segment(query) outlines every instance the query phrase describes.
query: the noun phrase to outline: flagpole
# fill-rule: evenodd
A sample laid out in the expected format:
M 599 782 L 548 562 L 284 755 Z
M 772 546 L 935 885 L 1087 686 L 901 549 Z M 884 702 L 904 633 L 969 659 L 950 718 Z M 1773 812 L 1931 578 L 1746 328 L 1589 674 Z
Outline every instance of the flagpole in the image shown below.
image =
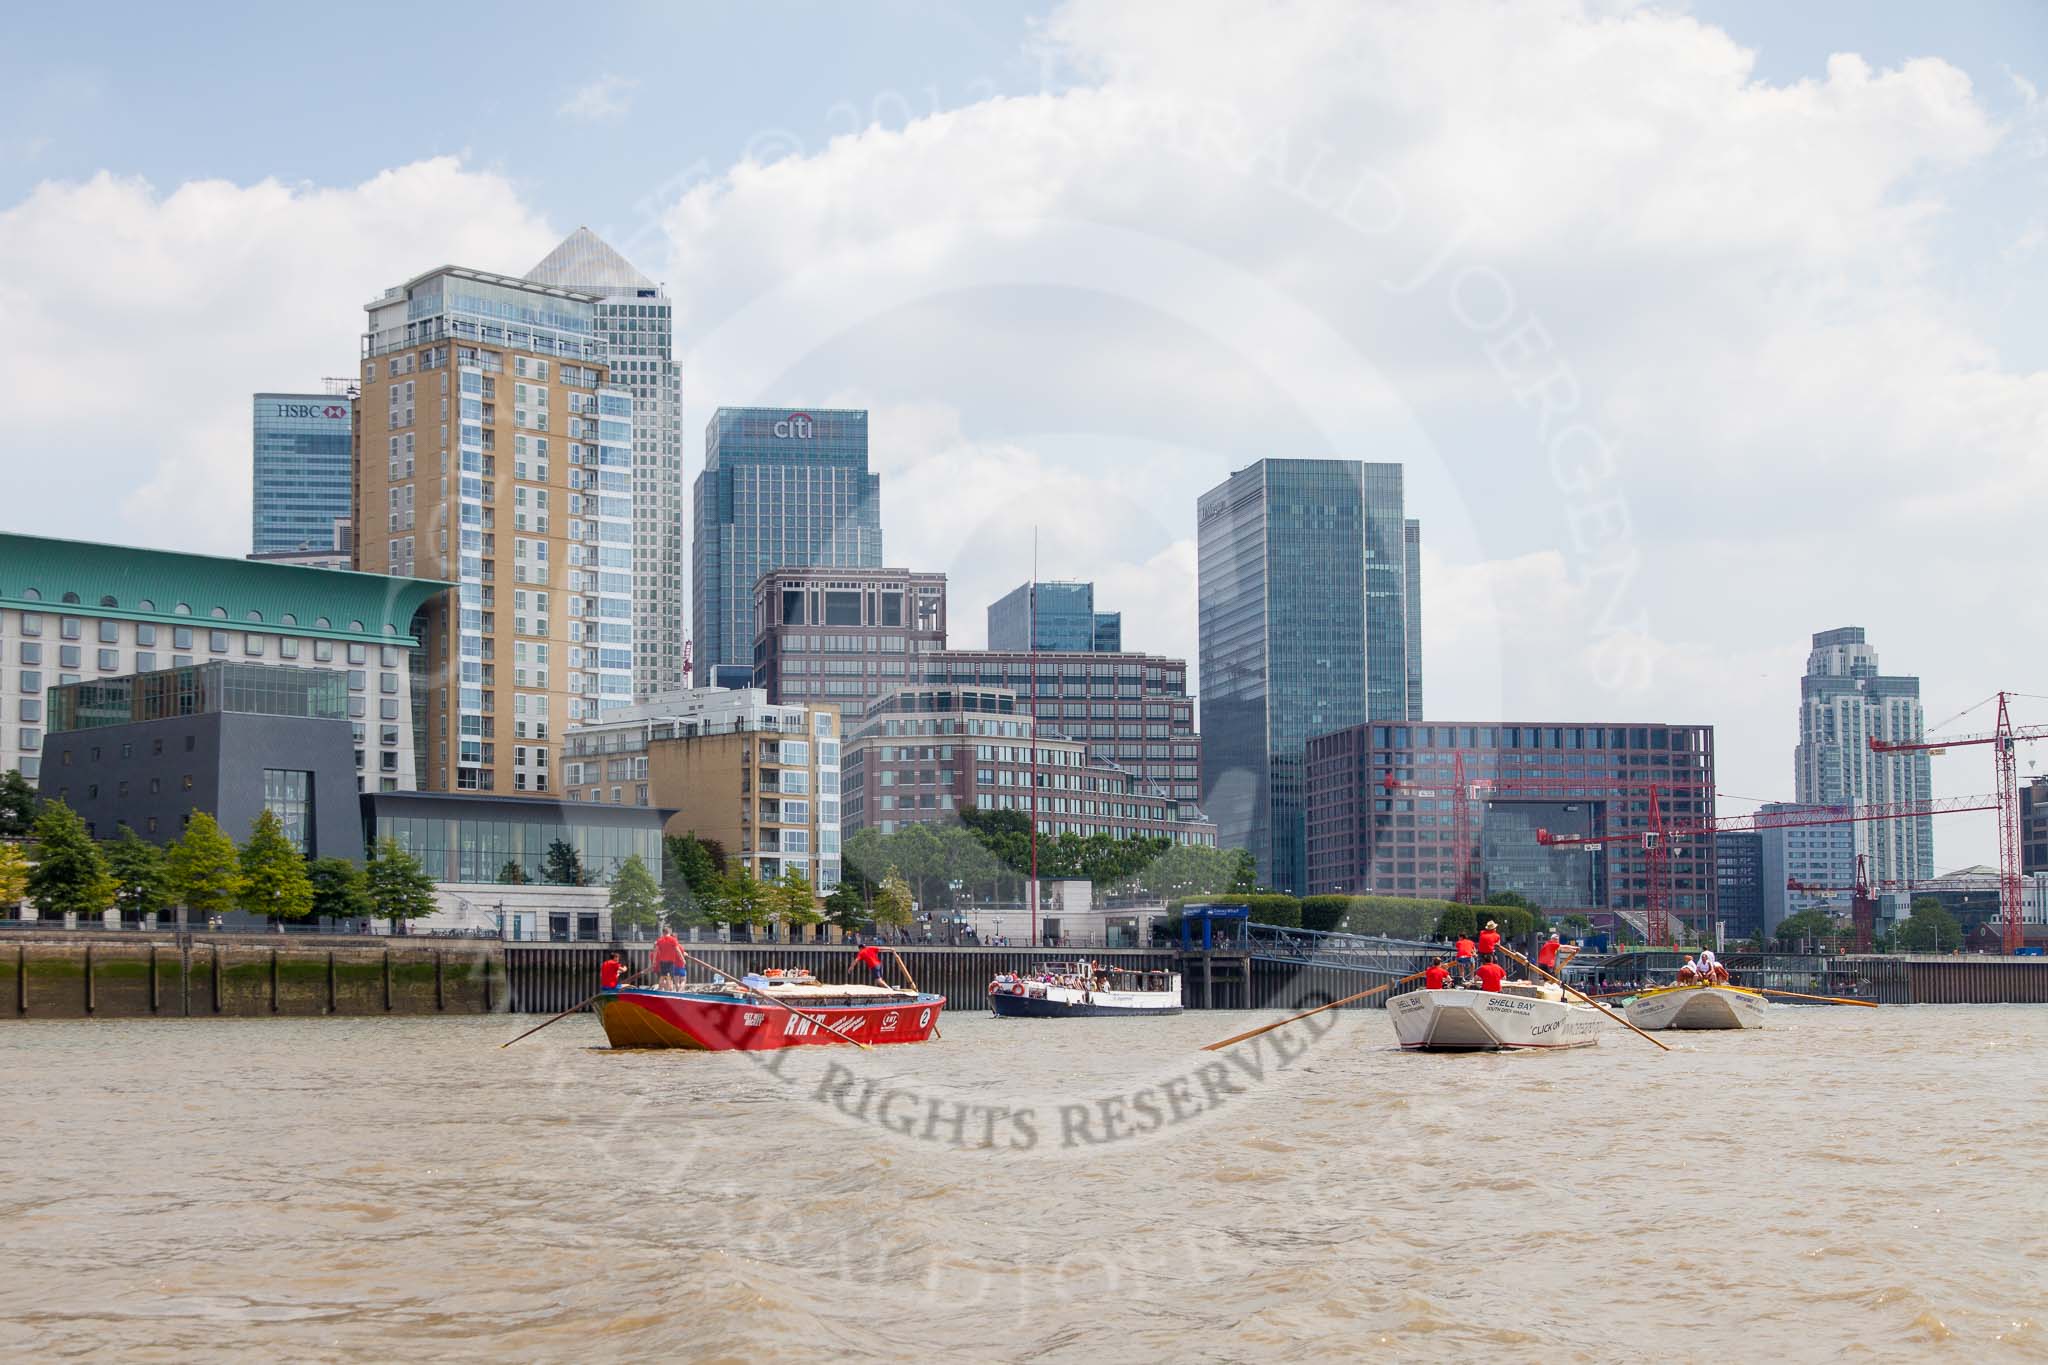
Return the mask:
M 1036 615 L 1036 603 L 1038 564 L 1038 528 L 1034 525 L 1032 569 L 1028 603 L 1029 617 L 1027 644 L 1027 665 L 1030 670 L 1030 803 L 1030 876 L 1028 887 L 1031 941 L 1037 947 L 1039 934 L 1038 921 L 1039 897 L 1038 866 L 1038 698 Z

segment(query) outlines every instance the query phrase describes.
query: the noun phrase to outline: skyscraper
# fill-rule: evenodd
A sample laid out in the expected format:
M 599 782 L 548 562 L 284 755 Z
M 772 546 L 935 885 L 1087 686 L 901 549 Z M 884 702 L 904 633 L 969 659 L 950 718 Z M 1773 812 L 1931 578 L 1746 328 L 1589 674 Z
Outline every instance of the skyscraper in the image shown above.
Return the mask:
M 352 401 L 346 394 L 260 393 L 253 395 L 253 447 L 252 552 L 257 554 L 346 549 L 345 526 L 351 515 Z
M 1419 520 L 1409 519 L 1404 525 L 1405 571 L 1405 653 L 1407 678 L 1406 719 L 1419 720 L 1423 715 L 1421 621 L 1421 576 L 1420 553 L 1421 528 Z
M 414 690 L 428 738 L 418 780 L 425 789 L 542 793 L 558 788 L 550 759 L 564 727 L 632 701 L 634 661 L 633 397 L 611 383 L 592 295 L 447 265 L 414 278 L 368 303 L 355 462 L 356 565 L 360 570 L 457 582 L 423 614 L 424 676 Z
M 1918 677 L 1880 675 L 1878 655 L 1859 626 L 1815 633 L 1801 689 L 1799 737 L 1795 752 L 1795 794 L 1800 803 L 1816 805 L 1863 805 L 1928 800 L 1932 797 L 1930 756 L 1926 752 L 1878 753 L 1870 749 L 1870 740 L 1917 741 L 1925 736 Z M 1925 880 L 1933 876 L 1932 819 L 1864 820 L 1852 824 L 1854 852 L 1867 855 L 1872 880 Z
M 776 568 L 821 566 L 879 568 L 883 563 L 878 476 L 868 470 L 867 411 L 776 408 L 719 408 L 706 427 L 705 468 L 695 483 L 692 558 L 692 619 L 699 684 L 750 687 L 753 673 L 755 587 L 762 574 Z
M 1263 460 L 1237 472 L 1198 499 L 1199 644 L 1201 665 L 1204 809 L 1217 822 L 1221 846 L 1251 850 L 1264 885 L 1295 892 L 1305 889 L 1304 754 L 1308 738 L 1374 719 L 1405 720 L 1419 714 L 1420 669 L 1408 659 L 1408 640 L 1419 637 L 1419 570 L 1411 576 L 1410 543 L 1419 544 L 1419 526 L 1404 519 L 1401 466 L 1334 460 Z
M 1045 581 L 1023 583 L 987 608 L 988 649 L 1002 651 L 1121 652 L 1121 612 L 1096 612 L 1093 582 Z M 1033 601 L 1034 586 L 1036 591 L 1035 613 Z
M 525 276 L 528 280 L 594 297 L 595 332 L 604 345 L 612 384 L 633 395 L 632 433 L 634 693 L 640 699 L 685 688 L 682 660 L 687 610 L 684 595 L 684 490 L 681 437 L 682 398 L 680 369 L 672 354 L 672 306 L 664 291 L 589 229 L 580 227 Z

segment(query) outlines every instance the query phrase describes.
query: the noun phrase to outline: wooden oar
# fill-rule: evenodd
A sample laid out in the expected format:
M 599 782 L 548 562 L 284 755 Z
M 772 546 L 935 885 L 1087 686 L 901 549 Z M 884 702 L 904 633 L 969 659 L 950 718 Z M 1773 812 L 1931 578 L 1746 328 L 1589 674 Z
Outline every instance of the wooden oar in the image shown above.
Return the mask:
M 1290 1017 L 1205 1046 L 1203 1050 L 1213 1052 L 1320 1013 L 1369 997 L 1421 978 L 1426 975 L 1425 971 L 1357 993 Z
M 603 989 L 575 1005 L 501 1045 L 501 1049 L 506 1048 L 562 1019 L 585 1008 L 604 993 Z M 645 973 L 646 968 L 622 980 L 619 985 L 624 986 Z
M 892 947 L 890 951 L 892 956 L 908 981 L 913 992 L 921 996 L 923 994 L 906 962 L 901 956 L 899 952 Z M 942 1037 L 936 1021 L 933 1028 L 933 1038 L 938 1039 Z
M 1879 1003 L 1849 998 L 1821 996 L 1760 987 L 1747 988 L 1761 994 L 1778 995 L 1825 1003 L 1872 1008 L 1879 1008 Z
M 743 991 L 759 1001 L 776 1006 L 799 1018 L 806 1020 L 822 1031 L 866 1051 L 873 1051 L 872 1047 L 842 1032 L 823 1019 L 806 1013 L 751 987 L 731 973 L 714 967 L 684 952 L 683 956 L 686 963 L 701 966 L 716 977 L 730 980 Z
M 1667 1052 L 1672 1049 L 1617 1014 L 1589 998 L 1503 945 L 1501 949 L 1532 972 L 1560 985 L 1561 991 L 1567 992 Z

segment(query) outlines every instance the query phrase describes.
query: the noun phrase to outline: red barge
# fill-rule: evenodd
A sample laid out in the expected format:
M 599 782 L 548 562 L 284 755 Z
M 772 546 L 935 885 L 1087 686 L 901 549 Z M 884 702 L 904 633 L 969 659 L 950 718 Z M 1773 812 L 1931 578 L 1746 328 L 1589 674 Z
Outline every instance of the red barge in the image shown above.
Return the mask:
M 763 1050 L 812 1045 L 844 1046 L 849 1040 L 873 1046 L 927 1041 L 932 1035 L 946 1000 L 940 995 L 869 985 L 825 985 L 805 975 L 747 977 L 748 990 L 729 980 L 672 987 L 626 987 L 601 992 L 594 1005 L 612 1048 L 678 1048 L 704 1050 Z

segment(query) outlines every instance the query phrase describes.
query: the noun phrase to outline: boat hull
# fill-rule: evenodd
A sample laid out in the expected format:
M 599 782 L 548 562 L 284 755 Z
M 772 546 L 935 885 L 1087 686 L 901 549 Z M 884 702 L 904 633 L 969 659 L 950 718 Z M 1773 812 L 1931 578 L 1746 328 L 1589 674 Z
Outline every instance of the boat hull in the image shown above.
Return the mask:
M 1415 1051 L 1496 1051 L 1564 1049 L 1598 1044 L 1601 1015 L 1592 1007 L 1512 994 L 1456 989 L 1419 991 L 1395 997 L 1386 1007 L 1401 1047 Z
M 927 1041 L 935 1031 L 946 998 L 924 993 L 911 999 L 855 1005 L 820 1005 L 798 1002 L 795 1006 L 808 1020 L 774 1003 L 722 995 L 628 989 L 602 992 L 594 1008 L 613 1048 L 677 1048 L 695 1050 L 769 1050 L 795 1046 L 844 1046 L 848 1039 L 874 1046 Z M 828 1023 L 842 1038 L 819 1026 Z
M 1629 1022 L 1646 1031 L 1675 1030 L 1725 1030 L 1758 1028 L 1763 1025 L 1768 1006 L 1764 996 L 1737 988 L 1714 985 L 1697 985 L 1663 988 L 1638 995 L 1625 1002 L 1624 1013 Z
M 1184 1009 L 1176 994 L 1170 997 L 1162 993 L 1100 993 L 1089 999 L 1036 998 L 1026 995 L 992 992 L 989 998 L 992 1012 L 999 1017 L 1033 1018 L 1117 1017 L 1180 1014 Z

